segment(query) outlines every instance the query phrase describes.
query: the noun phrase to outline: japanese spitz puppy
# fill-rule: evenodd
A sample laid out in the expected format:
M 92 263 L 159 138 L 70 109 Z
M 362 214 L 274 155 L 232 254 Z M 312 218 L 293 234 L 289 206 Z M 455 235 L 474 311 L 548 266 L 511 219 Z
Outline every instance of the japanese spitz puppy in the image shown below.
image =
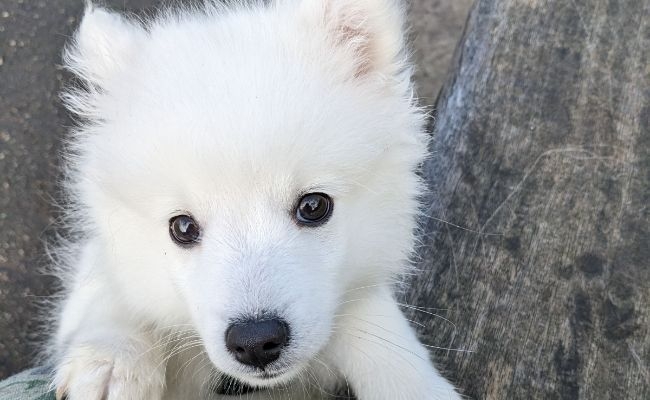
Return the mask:
M 404 49 L 403 8 L 396 0 L 279 0 L 272 2 L 215 4 L 164 13 L 146 23 L 89 4 L 79 29 L 65 54 L 65 64 L 81 82 L 63 98 L 82 123 L 70 139 L 67 183 L 75 242 L 66 246 L 62 276 L 68 290 L 60 308 L 53 346 L 56 365 L 54 383 L 59 397 L 74 400 L 188 400 L 243 395 L 251 398 L 324 399 L 342 387 L 350 387 L 359 400 L 396 400 L 459 399 L 452 386 L 435 371 L 428 354 L 395 302 L 392 286 L 409 265 L 422 187 L 416 171 L 427 151 L 424 117 L 413 97 L 410 66 Z

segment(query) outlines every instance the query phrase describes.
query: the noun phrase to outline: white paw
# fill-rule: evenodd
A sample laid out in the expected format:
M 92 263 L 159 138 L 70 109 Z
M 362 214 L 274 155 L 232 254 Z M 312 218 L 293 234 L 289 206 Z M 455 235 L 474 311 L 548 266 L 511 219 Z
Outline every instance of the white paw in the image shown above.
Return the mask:
M 89 345 L 81 345 L 70 348 L 57 367 L 53 384 L 56 388 L 56 400 L 66 399 L 72 400 L 158 400 L 162 398 L 165 385 L 165 368 L 163 360 L 158 353 L 143 346 L 131 346 L 126 350 L 118 350 Z

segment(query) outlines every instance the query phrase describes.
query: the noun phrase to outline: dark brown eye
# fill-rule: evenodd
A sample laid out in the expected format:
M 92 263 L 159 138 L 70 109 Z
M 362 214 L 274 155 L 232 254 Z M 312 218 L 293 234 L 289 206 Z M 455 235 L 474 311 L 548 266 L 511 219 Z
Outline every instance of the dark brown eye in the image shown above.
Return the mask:
M 178 215 L 170 219 L 169 224 L 170 235 L 175 242 L 180 245 L 186 246 L 194 244 L 198 242 L 200 237 L 200 228 L 197 222 L 191 217 L 187 215 Z
M 323 193 L 311 193 L 302 197 L 299 202 L 296 211 L 296 218 L 300 224 L 310 226 L 316 226 L 325 222 L 331 214 L 333 207 L 333 203 L 330 197 Z

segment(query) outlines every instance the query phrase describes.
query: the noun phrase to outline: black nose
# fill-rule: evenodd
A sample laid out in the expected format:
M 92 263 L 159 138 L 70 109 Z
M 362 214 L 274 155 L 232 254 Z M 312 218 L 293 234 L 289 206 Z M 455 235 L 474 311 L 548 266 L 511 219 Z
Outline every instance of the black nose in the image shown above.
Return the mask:
M 287 324 L 279 318 L 259 321 L 247 321 L 235 323 L 231 325 L 226 332 L 226 346 L 239 362 L 262 369 L 269 364 L 279 358 L 282 350 L 288 341 L 289 335 L 289 330 Z

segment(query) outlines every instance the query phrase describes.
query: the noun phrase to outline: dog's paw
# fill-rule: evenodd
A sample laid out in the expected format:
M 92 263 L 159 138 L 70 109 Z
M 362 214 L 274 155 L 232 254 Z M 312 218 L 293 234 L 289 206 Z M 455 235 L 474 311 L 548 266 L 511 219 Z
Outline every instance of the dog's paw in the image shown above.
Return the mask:
M 133 346 L 127 351 L 122 351 L 103 349 L 91 345 L 75 346 L 70 349 L 59 364 L 56 370 L 53 385 L 56 389 L 56 400 L 158 400 L 162 398 L 165 385 L 165 368 L 163 360 L 156 351 L 139 346 Z

